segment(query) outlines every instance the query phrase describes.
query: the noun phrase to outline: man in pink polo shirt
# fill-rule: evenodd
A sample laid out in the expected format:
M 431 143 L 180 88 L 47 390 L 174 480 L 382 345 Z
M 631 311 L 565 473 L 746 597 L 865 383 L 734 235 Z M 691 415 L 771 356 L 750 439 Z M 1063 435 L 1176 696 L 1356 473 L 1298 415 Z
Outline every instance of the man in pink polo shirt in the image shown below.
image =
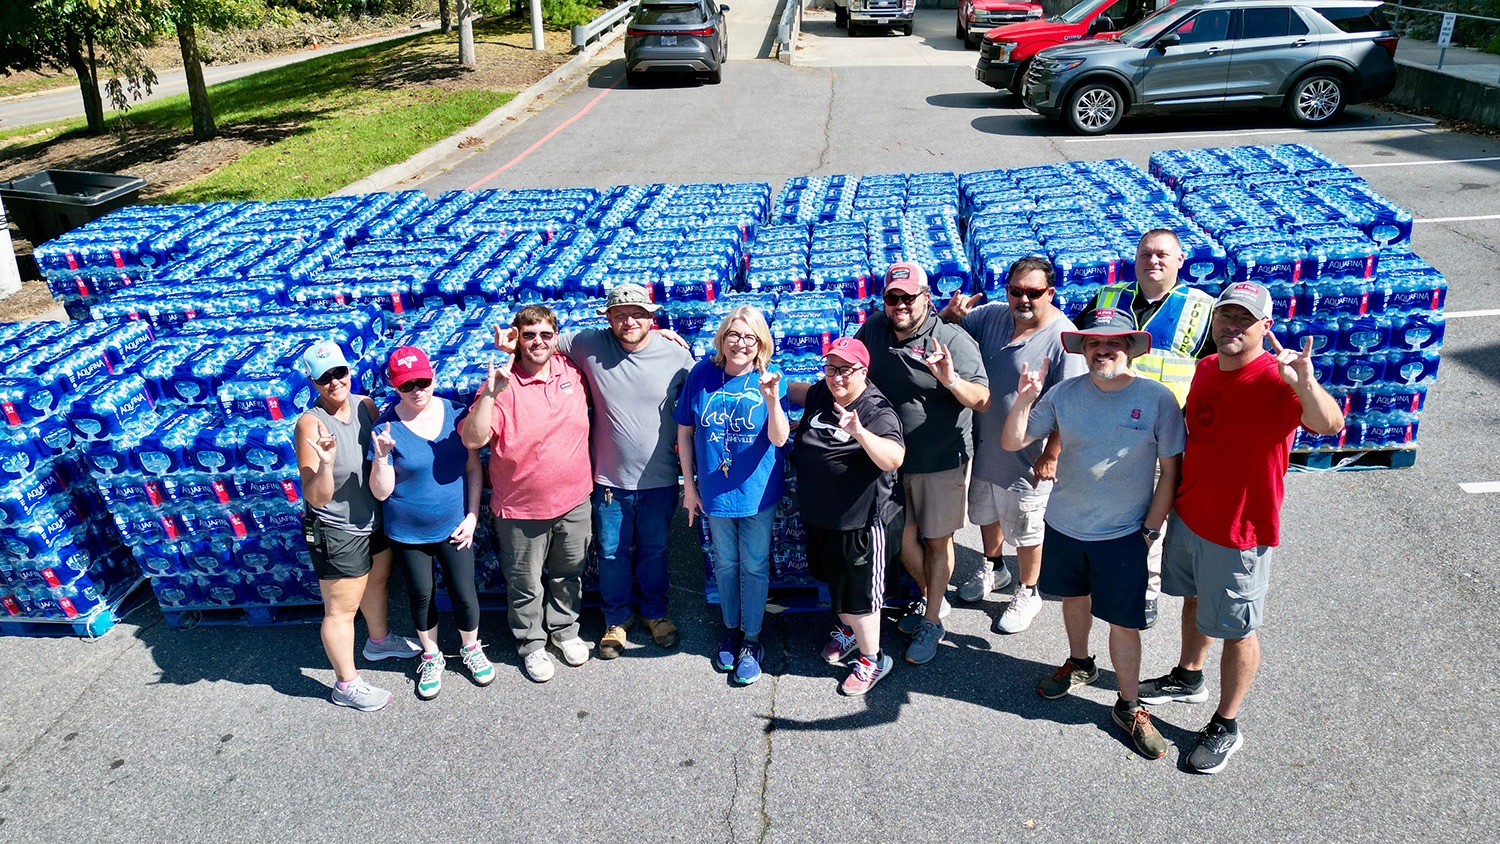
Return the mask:
M 589 398 L 583 376 L 566 357 L 554 354 L 558 327 L 556 315 L 543 305 L 523 307 L 512 320 L 517 350 L 511 362 L 492 369 L 461 430 L 464 443 L 472 448 L 490 447 L 491 508 L 502 570 L 508 584 L 509 622 L 527 675 L 535 682 L 547 682 L 555 672 L 546 648 L 549 638 L 569 666 L 581 665 L 589 659 L 589 645 L 579 638 L 579 615 L 586 550 L 590 540 L 593 478 L 589 447 Z

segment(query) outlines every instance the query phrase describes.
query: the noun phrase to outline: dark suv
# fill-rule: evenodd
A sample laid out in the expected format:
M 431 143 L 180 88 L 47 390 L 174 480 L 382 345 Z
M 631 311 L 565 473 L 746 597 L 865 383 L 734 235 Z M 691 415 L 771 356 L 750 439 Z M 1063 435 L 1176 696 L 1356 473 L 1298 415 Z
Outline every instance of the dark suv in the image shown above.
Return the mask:
M 627 78 L 633 85 L 643 82 L 648 72 L 689 73 L 703 77 L 712 85 L 721 81 L 722 65 L 727 57 L 727 31 L 724 16 L 729 6 L 716 4 L 715 0 L 641 0 L 627 29 L 625 40 L 625 61 Z
M 1036 55 L 1027 74 L 1023 99 L 1029 109 L 1064 122 L 1077 133 L 1098 135 L 1114 129 L 1124 115 L 1280 107 L 1300 126 L 1321 126 L 1334 120 L 1349 102 L 1378 99 L 1394 88 L 1397 38 L 1374 0 L 1180 0 L 1113 37 L 1047 48 Z

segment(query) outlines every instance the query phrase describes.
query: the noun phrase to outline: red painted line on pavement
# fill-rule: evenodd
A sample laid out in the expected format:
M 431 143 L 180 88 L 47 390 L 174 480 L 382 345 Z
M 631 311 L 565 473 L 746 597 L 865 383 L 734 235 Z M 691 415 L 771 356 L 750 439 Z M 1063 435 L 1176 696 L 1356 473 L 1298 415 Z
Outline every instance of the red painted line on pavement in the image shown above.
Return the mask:
M 475 190 L 503 173 L 518 163 L 588 112 L 623 80 L 623 76 L 614 81 L 577 113 L 551 131 L 524 151 L 496 170 L 468 187 L 467 190 Z

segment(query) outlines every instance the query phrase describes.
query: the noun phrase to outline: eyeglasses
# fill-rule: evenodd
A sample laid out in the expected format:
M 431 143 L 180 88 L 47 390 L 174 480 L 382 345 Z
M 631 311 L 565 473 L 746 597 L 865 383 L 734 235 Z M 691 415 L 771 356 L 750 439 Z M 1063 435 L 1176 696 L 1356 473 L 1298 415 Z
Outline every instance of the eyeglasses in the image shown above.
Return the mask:
M 825 365 L 824 370 L 825 376 L 829 378 L 842 378 L 846 379 L 851 377 L 856 373 L 863 370 L 865 368 L 857 365 L 849 366 L 839 366 Z
M 545 331 L 529 330 L 520 332 L 520 336 L 523 340 L 530 341 L 540 338 L 544 341 L 550 341 L 557 335 L 552 331 Z
M 758 345 L 760 339 L 754 334 L 744 334 L 734 331 L 727 331 L 724 336 L 724 342 L 728 345 Z
M 350 372 L 349 367 L 335 367 L 326 371 L 320 376 L 314 380 L 317 385 L 326 386 L 337 380 L 341 380 L 349 376 Z
M 1034 289 L 1020 288 L 1012 286 L 1008 288 L 1008 294 L 1013 297 L 1018 298 L 1024 297 L 1031 300 L 1037 300 L 1048 293 L 1051 287 L 1039 289 Z
M 414 379 L 397 386 L 397 390 L 403 393 L 409 393 L 420 390 L 425 390 L 432 386 L 432 379 Z
M 884 303 L 887 307 L 893 307 L 901 305 L 911 305 L 920 298 L 923 294 L 919 293 L 914 295 L 900 294 L 887 294 L 883 297 Z

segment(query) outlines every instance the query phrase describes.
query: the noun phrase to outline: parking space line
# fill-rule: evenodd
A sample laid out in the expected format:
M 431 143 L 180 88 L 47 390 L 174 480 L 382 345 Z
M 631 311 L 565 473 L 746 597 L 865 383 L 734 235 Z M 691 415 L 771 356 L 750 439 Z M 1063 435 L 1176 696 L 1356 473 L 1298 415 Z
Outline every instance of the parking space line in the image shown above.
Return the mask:
M 1441 223 L 1458 222 L 1481 221 L 1487 220 L 1500 219 L 1500 214 L 1494 214 L 1492 215 L 1469 216 L 1461 217 L 1437 218 L 1425 218 L 1412 220 L 1415 223 Z
M 1376 162 L 1346 165 L 1352 169 L 1432 165 L 1440 165 L 1496 161 L 1500 161 L 1500 155 L 1491 157 L 1485 157 L 1461 159 L 1412 161 L 1400 162 Z
M 1291 129 L 1198 133 L 1155 134 L 1135 136 L 1111 135 L 1107 137 L 1063 139 L 1065 143 L 1086 143 L 1117 142 L 1133 140 L 1147 140 L 1151 141 L 1176 138 L 1240 137 L 1261 135 L 1338 133 L 1356 131 L 1374 131 L 1436 127 L 1436 123 L 1427 122 L 1423 123 L 1399 124 L 1362 127 L 1346 127 L 1327 129 Z
M 466 190 L 475 190 L 505 172 L 528 156 L 589 111 L 624 79 L 623 74 L 602 91 L 577 113 L 552 130 L 524 151 L 493 172 L 469 186 Z
M 1479 494 L 1500 492 L 1500 482 L 1473 482 L 1469 483 L 1460 483 L 1459 486 L 1465 492 L 1471 494 Z
M 1447 312 L 1443 315 L 1445 319 L 1455 319 L 1481 317 L 1491 317 L 1500 316 L 1500 309 L 1491 309 L 1489 310 L 1475 310 L 1469 311 Z

